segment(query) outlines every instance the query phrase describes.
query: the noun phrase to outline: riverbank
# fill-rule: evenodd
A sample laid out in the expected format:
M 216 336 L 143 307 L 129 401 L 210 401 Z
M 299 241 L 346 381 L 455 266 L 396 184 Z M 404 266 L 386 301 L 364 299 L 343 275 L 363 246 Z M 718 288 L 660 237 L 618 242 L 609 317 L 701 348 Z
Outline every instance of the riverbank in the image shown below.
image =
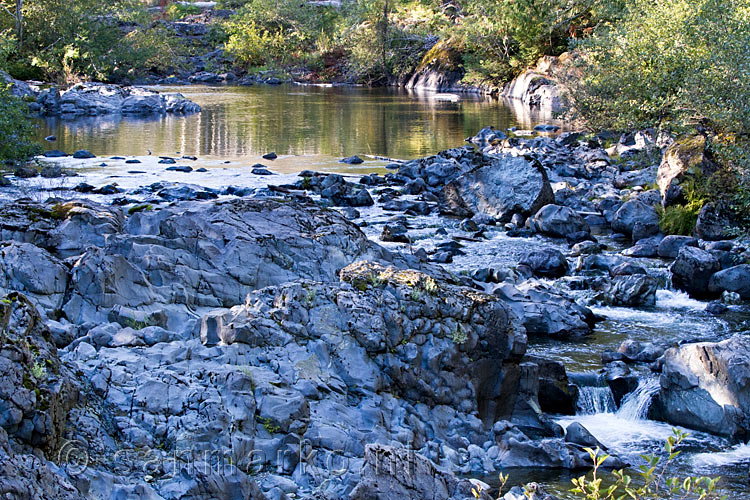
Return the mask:
M 722 474 L 735 497 L 744 498 L 741 469 L 747 458 L 734 443 L 745 440 L 747 408 L 741 384 L 714 392 L 713 377 L 744 381 L 744 323 L 749 313 L 744 298 L 746 243 L 660 235 L 655 205 L 663 198 L 653 187 L 671 142 L 645 131 L 617 141 L 612 148 L 595 136 L 567 133 L 552 137 L 507 137 L 510 131 L 486 128 L 472 138 L 473 145 L 402 163 L 370 165 L 381 174 L 351 172 L 345 176 L 312 171 L 271 175 L 235 164 L 208 164 L 188 156 L 46 159 L 55 176 L 12 179 L 0 216 L 5 291 L 20 291 L 39 309 L 35 345 L 22 363 L 9 363 L 4 379 L 26 380 L 23 390 L 40 392 L 3 414 L 11 448 L 2 448 L 15 469 L 8 474 L 36 492 L 62 481 L 73 499 L 85 493 L 146 492 L 155 498 L 224 494 L 230 489 L 254 498 L 314 497 L 421 498 L 424 491 L 443 491 L 439 498 L 465 498 L 473 484 L 450 475 L 490 476 L 514 466 L 534 470 L 586 468 L 591 437 L 580 431 L 563 438 L 563 429 L 578 421 L 625 463 L 661 443 L 668 428 L 646 417 L 696 429 L 687 448 L 722 452 L 723 465 L 705 472 L 706 454 L 685 453 L 677 468 L 680 472 Z M 11 342 L 33 310 L 15 297 L 9 330 Z M 416 468 L 407 480 L 375 466 L 379 458 Z M 30 483 L 25 471 L 30 459 L 43 474 Z M 30 446 L 61 466 L 29 457 Z M 715 370 L 693 360 L 708 351 Z M 276 160 L 269 156 L 262 168 L 274 173 Z M 435 475 L 428 458 L 448 472 Z M 738 403 L 722 408 L 726 396 Z M 31 429 L 26 422 L 50 422 Z

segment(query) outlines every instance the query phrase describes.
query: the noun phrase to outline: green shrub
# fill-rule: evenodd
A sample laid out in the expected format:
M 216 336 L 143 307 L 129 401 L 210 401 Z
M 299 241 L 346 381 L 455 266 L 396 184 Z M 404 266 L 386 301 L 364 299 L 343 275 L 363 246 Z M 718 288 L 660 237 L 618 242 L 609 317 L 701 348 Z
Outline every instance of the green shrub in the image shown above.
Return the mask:
M 664 209 L 659 206 L 657 210 L 660 218 L 659 222 L 659 226 L 662 232 L 666 235 L 684 235 L 689 236 L 693 233 L 702 204 L 694 203 L 690 203 L 685 205 L 676 205 L 670 206 Z
M 12 95 L 8 87 L 0 83 L 0 138 L 0 160 L 25 160 L 38 153 L 41 148 L 32 142 L 34 126 L 30 120 L 28 105 L 18 98 Z
M 750 130 L 750 80 L 746 77 L 750 68 L 750 0 L 630 0 L 621 18 L 598 27 L 593 36 L 575 45 L 580 56 L 572 76 L 574 80 L 570 96 L 578 112 L 593 128 L 636 129 L 655 126 L 677 130 L 703 123 L 713 130 L 746 133 Z

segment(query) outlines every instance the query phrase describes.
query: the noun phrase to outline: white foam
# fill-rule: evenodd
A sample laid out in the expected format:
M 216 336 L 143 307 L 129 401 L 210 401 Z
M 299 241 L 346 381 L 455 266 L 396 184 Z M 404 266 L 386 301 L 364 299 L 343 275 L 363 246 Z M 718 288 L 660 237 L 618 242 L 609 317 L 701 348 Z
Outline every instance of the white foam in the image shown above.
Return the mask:
M 705 303 L 691 298 L 686 292 L 669 290 L 663 289 L 665 290 L 657 290 L 656 295 L 656 307 L 660 309 L 691 309 L 700 311 L 704 310 L 706 305 Z
M 750 462 L 750 444 L 740 444 L 724 452 L 716 452 L 698 453 L 692 456 L 692 462 L 694 466 L 701 468 L 723 466 L 745 462 Z

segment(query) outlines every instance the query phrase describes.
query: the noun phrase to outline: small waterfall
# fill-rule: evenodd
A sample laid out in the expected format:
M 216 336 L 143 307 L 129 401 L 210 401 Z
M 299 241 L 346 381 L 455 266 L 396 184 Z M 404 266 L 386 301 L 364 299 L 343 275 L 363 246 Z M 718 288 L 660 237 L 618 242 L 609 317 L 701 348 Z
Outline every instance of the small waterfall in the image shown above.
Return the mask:
M 593 415 L 603 413 L 611 413 L 615 411 L 616 407 L 612 391 L 603 378 L 598 374 L 590 372 L 587 373 L 569 374 L 569 379 L 578 386 L 577 415 Z
M 616 414 L 624 419 L 633 421 L 645 419 L 654 396 L 660 389 L 660 382 L 656 376 L 651 378 L 641 379 L 638 386 L 635 390 L 624 397 L 620 408 Z

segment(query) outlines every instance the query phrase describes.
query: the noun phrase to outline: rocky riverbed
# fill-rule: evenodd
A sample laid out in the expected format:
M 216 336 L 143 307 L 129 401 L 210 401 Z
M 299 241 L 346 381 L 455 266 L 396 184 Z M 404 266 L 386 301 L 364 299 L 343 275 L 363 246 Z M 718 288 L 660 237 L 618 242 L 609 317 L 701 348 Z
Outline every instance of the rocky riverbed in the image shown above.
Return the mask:
M 0 209 L 0 288 L 3 292 L 0 361 L 0 490 L 14 498 L 331 498 L 373 499 L 472 498 L 471 487 L 503 470 L 581 470 L 590 467 L 586 446 L 609 447 L 611 468 L 637 463 L 637 455 L 667 437 L 670 423 L 694 430 L 689 446 L 715 455 L 692 453 L 679 467 L 691 472 L 719 458 L 734 497 L 743 498 L 742 476 L 735 470 L 749 459 L 743 444 L 750 432 L 746 327 L 750 279 L 745 242 L 729 239 L 727 215 L 717 206 L 703 209 L 693 237 L 661 235 L 655 205 L 673 203 L 694 166 L 704 161 L 698 138 L 676 141 L 647 130 L 617 139 L 605 150 L 605 138 L 582 134 L 530 135 L 486 128 L 461 147 L 407 162 L 366 161 L 365 167 L 382 173 L 354 176 L 312 171 L 274 176 L 273 155 L 254 168 L 214 165 L 182 156 L 96 158 L 84 151 L 54 154 L 5 178 Z

